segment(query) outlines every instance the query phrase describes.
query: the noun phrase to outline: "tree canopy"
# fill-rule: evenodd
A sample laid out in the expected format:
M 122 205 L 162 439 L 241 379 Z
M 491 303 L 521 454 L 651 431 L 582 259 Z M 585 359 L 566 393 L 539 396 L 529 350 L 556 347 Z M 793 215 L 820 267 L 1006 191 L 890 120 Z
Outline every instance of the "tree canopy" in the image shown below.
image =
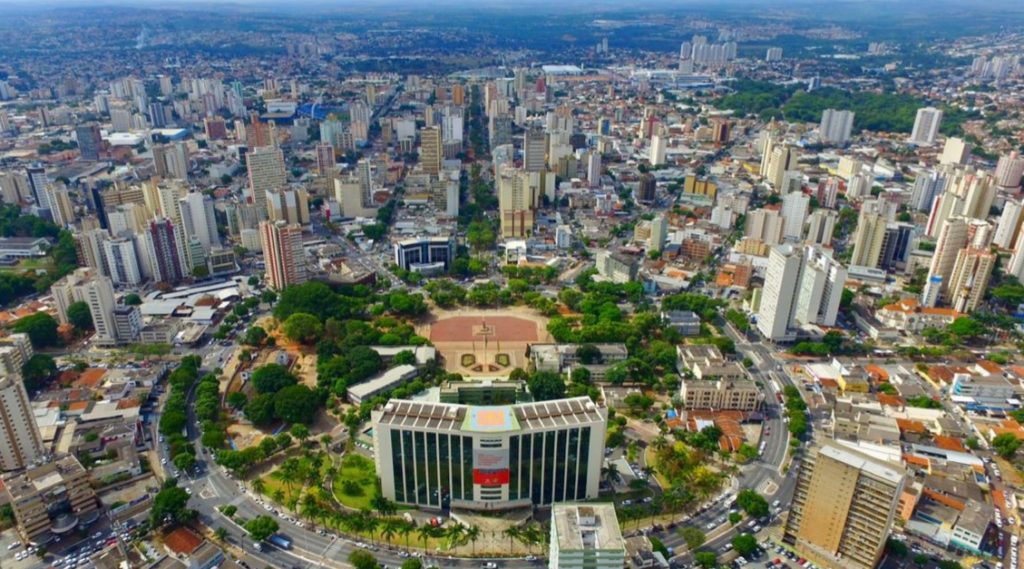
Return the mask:
M 69 322 L 78 329 L 84 331 L 93 329 L 93 322 L 91 312 L 88 304 L 82 300 L 69 305 L 67 309 L 67 317 Z
M 57 321 L 51 316 L 44 312 L 39 312 L 24 317 L 16 321 L 12 327 L 15 332 L 27 334 L 34 348 L 44 348 L 50 346 L 57 345 L 60 341 L 57 333 L 58 325 Z
M 251 380 L 256 391 L 262 394 L 271 393 L 275 393 L 286 387 L 297 384 L 297 378 L 286 368 L 280 364 L 272 363 L 258 368 L 252 373 Z

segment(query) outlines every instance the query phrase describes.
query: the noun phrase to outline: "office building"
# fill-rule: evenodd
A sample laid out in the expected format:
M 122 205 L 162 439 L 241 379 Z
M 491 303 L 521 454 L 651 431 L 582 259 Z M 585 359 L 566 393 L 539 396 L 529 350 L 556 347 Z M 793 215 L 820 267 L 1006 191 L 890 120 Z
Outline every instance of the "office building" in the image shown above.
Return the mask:
M 44 167 L 40 163 L 26 168 L 26 173 L 33 201 L 43 217 L 49 218 L 52 205 L 49 201 L 49 197 L 45 189 L 50 182 Z
M 614 503 L 593 503 L 591 504 L 556 504 L 552 506 L 551 517 L 551 530 L 548 569 L 620 569 L 625 566 L 626 546 L 616 515 Z
M 586 397 L 510 405 L 480 407 L 457 404 L 393 400 L 371 414 L 377 470 L 380 474 L 381 494 L 396 503 L 440 510 L 445 507 L 485 510 L 498 510 L 532 506 L 546 506 L 560 502 L 593 499 L 597 497 L 604 451 L 607 411 Z
M 532 127 L 527 130 L 524 134 L 523 155 L 523 169 L 528 172 L 542 172 L 546 170 L 547 135 L 540 128 Z
M 858 219 L 857 227 L 852 242 L 853 251 L 850 262 L 850 266 L 857 266 L 875 268 L 879 266 L 882 255 L 886 231 L 886 220 L 880 214 L 862 214 Z
M 943 111 L 932 107 L 925 107 L 918 110 L 916 116 L 911 136 L 909 140 L 910 143 L 922 146 L 929 146 L 935 142 L 943 115 Z
M 44 543 L 66 536 L 80 526 L 84 528 L 100 517 L 99 502 L 91 484 L 91 476 L 72 454 L 18 473 L 6 474 L 1 478 L 5 501 L 11 505 L 20 538 L 25 542 Z
M 186 235 L 198 239 L 206 249 L 219 246 L 220 240 L 217 229 L 213 199 L 197 191 L 192 191 L 178 202 L 182 226 Z
M 282 151 L 278 148 L 268 146 L 253 148 L 246 156 L 248 179 L 248 191 L 245 196 L 247 201 L 257 206 L 261 216 L 266 215 L 267 191 L 284 187 L 287 183 L 287 175 Z
M 801 465 L 795 492 L 783 534 L 783 541 L 793 546 L 803 555 L 821 566 L 845 569 L 873 569 L 880 560 L 904 485 L 904 468 L 884 462 L 836 442 L 827 442 L 808 454 Z
M 637 194 L 637 201 L 643 203 L 653 203 L 656 198 L 656 189 L 657 185 L 655 176 L 647 171 L 640 176 Z
M 586 169 L 586 174 L 588 185 L 591 188 L 600 186 L 601 176 L 602 171 L 601 154 L 595 150 L 593 150 L 587 154 Z
M 965 165 L 970 157 L 970 146 L 962 138 L 951 137 L 946 140 L 942 153 L 939 158 L 939 163 L 943 165 L 949 164 L 956 165 Z
M 455 237 L 425 237 L 408 239 L 395 243 L 393 247 L 395 264 L 403 270 L 419 272 L 423 274 L 443 274 L 449 270 L 451 261 L 455 259 Z
M 0 470 L 7 471 L 23 469 L 42 458 L 46 452 L 30 401 L 22 380 L 19 367 L 16 374 L 6 374 L 0 378 Z
M 613 282 L 621 284 L 636 280 L 639 267 L 637 260 L 629 256 L 606 250 L 600 250 L 595 257 L 595 266 L 599 274 Z
M 906 268 L 912 246 L 915 233 L 915 225 L 908 223 L 891 223 L 886 226 L 881 256 L 879 262 L 879 268 L 889 271 L 900 271 Z
M 437 176 L 440 172 L 443 159 L 442 132 L 439 127 L 434 126 L 423 129 L 420 134 L 421 140 L 419 161 L 421 168 L 424 172 L 433 176 Z
M 844 145 L 848 143 L 851 136 L 855 113 L 851 111 L 843 110 L 827 109 L 823 111 L 819 129 L 820 140 L 825 144 Z
M 296 224 L 289 225 L 282 221 L 272 223 L 263 221 L 260 225 L 261 242 L 266 268 L 266 281 L 269 287 L 279 291 L 292 284 L 300 284 L 308 280 L 308 276 L 305 255 L 302 245 L 302 231 L 300 226 Z
M 661 166 L 666 164 L 667 141 L 665 137 L 660 135 L 653 135 L 650 140 L 649 161 L 652 166 Z
M 75 128 L 76 138 L 81 159 L 91 161 L 98 161 L 102 147 L 102 138 L 99 126 L 95 124 L 81 125 Z
M 512 118 L 504 113 L 499 115 L 491 115 L 489 118 L 489 127 L 488 131 L 489 139 L 489 146 L 492 151 L 498 147 L 503 145 L 512 144 Z
M 834 326 L 847 274 L 842 265 L 827 255 L 823 249 L 815 246 L 795 247 L 790 244 L 771 247 L 758 315 L 757 328 L 770 341 L 788 341 L 796 338 L 796 325 L 816 324 Z

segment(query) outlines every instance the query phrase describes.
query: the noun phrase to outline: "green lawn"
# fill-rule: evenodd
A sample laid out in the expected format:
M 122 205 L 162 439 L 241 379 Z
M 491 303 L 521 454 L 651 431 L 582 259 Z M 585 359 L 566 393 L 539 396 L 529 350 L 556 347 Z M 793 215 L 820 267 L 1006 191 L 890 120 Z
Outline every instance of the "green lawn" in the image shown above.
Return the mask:
M 345 506 L 356 509 L 371 508 L 370 504 L 376 492 L 376 472 L 374 462 L 368 458 L 361 455 L 351 453 L 344 456 L 337 476 L 334 482 L 334 493 L 338 500 Z

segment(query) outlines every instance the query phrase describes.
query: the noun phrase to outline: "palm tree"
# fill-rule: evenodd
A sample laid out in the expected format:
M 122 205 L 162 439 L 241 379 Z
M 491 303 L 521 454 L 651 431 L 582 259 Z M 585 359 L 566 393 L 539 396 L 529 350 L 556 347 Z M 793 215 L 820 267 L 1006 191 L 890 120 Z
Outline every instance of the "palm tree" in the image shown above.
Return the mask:
M 613 485 L 617 482 L 621 480 L 621 475 L 619 472 L 617 463 L 611 462 L 607 466 L 603 468 L 602 474 L 605 480 L 611 485 Z
M 306 517 L 315 528 L 314 518 L 318 517 L 321 509 L 319 502 L 314 495 L 310 493 L 306 493 L 303 497 L 301 507 L 301 514 Z
M 397 510 L 396 505 L 378 492 L 372 500 L 371 504 L 381 517 L 394 514 Z
M 465 531 L 465 526 L 458 523 L 451 523 L 445 530 L 445 536 L 448 542 L 448 550 L 453 549 L 459 545 L 463 538 Z
M 481 530 L 476 526 L 470 526 L 465 533 L 467 539 L 471 542 L 472 546 L 472 555 L 476 556 L 475 555 L 475 544 L 481 536 Z
M 532 546 L 540 543 L 543 539 L 542 533 L 536 524 L 530 524 L 524 528 L 520 539 L 525 546 L 532 552 Z
M 390 549 L 390 541 L 398 532 L 399 525 L 398 520 L 391 518 L 385 518 L 381 520 L 381 535 L 385 540 L 388 548 Z
M 256 495 L 263 495 L 266 489 L 265 484 L 262 478 L 258 477 L 252 480 L 251 485 L 252 490 L 258 494 Z
M 503 531 L 503 535 L 510 539 L 510 553 L 513 548 L 513 542 L 520 539 L 522 535 L 522 529 L 517 526 L 513 526 L 508 528 Z
M 283 504 L 285 500 L 285 496 L 284 491 L 280 488 L 278 488 L 273 491 L 272 499 L 279 504 Z
M 659 451 L 667 446 L 667 438 L 663 435 L 658 435 L 652 442 L 652 447 L 655 451 Z
M 427 544 L 429 539 L 435 535 L 435 531 L 434 527 L 428 524 L 424 524 L 417 527 L 416 531 L 419 537 L 422 541 L 424 550 L 428 549 L 427 548 Z
M 218 527 L 215 531 L 215 535 L 218 540 L 223 543 L 227 542 L 228 533 L 227 529 L 223 527 Z
M 369 535 L 372 544 L 375 540 L 376 531 L 380 525 L 380 519 L 373 517 L 371 513 L 367 510 L 361 510 L 361 515 L 364 519 L 363 524 L 363 528 Z
M 402 535 L 405 540 L 406 549 L 407 551 L 410 549 L 409 542 L 410 535 L 415 531 L 416 527 L 415 523 L 411 521 L 402 519 L 397 531 Z

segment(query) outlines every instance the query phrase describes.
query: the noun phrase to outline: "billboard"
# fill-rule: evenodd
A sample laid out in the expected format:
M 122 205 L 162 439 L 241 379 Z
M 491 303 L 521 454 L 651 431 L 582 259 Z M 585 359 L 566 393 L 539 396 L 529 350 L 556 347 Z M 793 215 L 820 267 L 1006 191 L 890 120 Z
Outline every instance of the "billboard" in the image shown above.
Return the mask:
M 475 469 L 486 470 L 500 470 L 509 468 L 509 455 L 508 450 L 497 448 L 479 448 L 474 450 L 474 457 L 473 465 Z
M 487 470 L 473 469 L 473 483 L 476 485 L 482 485 L 491 486 L 508 484 L 510 479 L 510 474 L 508 468 L 500 470 Z

